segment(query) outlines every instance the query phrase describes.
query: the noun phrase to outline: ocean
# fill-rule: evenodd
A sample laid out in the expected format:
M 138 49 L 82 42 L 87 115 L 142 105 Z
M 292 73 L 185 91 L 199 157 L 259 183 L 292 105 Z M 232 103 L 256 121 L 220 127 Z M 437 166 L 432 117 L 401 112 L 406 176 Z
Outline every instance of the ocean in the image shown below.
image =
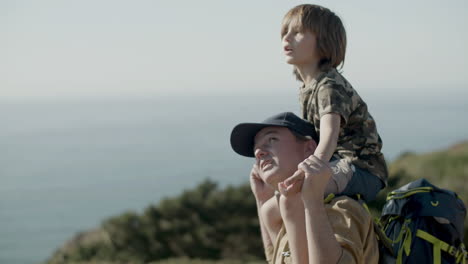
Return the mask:
M 297 100 L 294 96 L 231 96 L 166 96 L 143 98 L 92 98 L 76 100 L 67 99 L 15 100 L 0 100 L 0 239 L 0 264 L 30 264 L 43 262 L 61 245 L 78 232 L 99 226 L 104 219 L 128 210 L 140 212 L 150 204 L 158 202 L 161 198 L 175 196 L 209 178 L 224 186 L 231 184 L 235 185 L 247 182 L 252 160 L 236 155 L 231 149 L 229 143 L 230 130 L 238 123 L 260 121 L 273 114 L 285 111 L 299 112 Z M 422 98 L 417 102 L 403 98 L 381 97 L 377 96 L 367 101 L 384 142 L 383 152 L 389 162 L 405 151 L 424 152 L 439 150 L 468 138 L 468 122 L 462 119 L 468 111 L 468 107 L 462 98 L 431 98 Z

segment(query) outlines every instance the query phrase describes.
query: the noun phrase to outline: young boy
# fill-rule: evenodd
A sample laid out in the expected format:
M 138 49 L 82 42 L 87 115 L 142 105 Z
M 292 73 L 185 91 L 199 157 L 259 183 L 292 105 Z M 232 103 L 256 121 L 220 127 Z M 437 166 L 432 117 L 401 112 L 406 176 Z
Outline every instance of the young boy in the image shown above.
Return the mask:
M 328 9 L 317 5 L 306 4 L 297 6 L 290 10 L 284 17 L 281 33 L 283 48 L 287 63 L 293 65 L 296 78 L 304 84 L 300 89 L 300 100 L 303 118 L 311 122 L 319 134 L 320 142 L 313 155 L 323 161 L 330 162 L 333 169 L 333 180 L 327 187 L 325 194 L 333 193 L 350 195 L 361 194 L 364 199 L 368 201 L 375 199 L 376 195 L 386 184 L 388 173 L 384 157 L 381 152 L 382 142 L 377 130 L 374 120 L 368 111 L 366 104 L 345 78 L 337 71 L 337 67 L 344 63 L 346 47 L 346 33 L 340 18 Z M 292 177 L 284 182 L 282 190 L 286 192 L 293 187 L 295 181 L 299 184 L 304 174 L 298 171 Z

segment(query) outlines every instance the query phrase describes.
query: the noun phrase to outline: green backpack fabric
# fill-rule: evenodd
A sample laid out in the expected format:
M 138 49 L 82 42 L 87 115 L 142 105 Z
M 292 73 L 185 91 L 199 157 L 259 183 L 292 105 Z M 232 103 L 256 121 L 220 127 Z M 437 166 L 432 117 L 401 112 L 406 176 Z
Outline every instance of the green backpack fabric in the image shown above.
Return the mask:
M 455 192 L 439 188 L 431 184 L 426 179 L 419 179 L 389 193 L 378 224 L 384 233 L 379 235 L 381 246 L 381 252 L 380 263 L 394 264 L 416 263 L 420 264 L 431 263 L 437 264 L 456 263 L 466 263 L 467 252 L 463 243 L 464 229 L 464 221 L 466 214 L 465 205 Z

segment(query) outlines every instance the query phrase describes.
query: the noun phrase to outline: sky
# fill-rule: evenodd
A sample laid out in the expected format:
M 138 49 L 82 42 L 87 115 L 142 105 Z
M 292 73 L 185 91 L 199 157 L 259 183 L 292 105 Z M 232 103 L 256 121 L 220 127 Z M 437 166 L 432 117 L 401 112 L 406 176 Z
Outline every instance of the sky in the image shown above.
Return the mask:
M 7 100 L 89 97 L 144 97 L 170 95 L 223 95 L 256 93 L 273 95 L 288 92 L 296 92 L 299 85 L 291 74 L 291 66 L 285 63 L 279 34 L 282 17 L 290 8 L 305 2 L 280 0 L 236 1 L 205 0 L 195 1 L 175 1 L 137 0 L 133 1 L 103 0 L 66 1 L 62 0 L 0 0 L 0 99 Z M 428 96 L 437 97 L 442 94 L 455 98 L 467 95 L 468 70 L 468 0 L 438 1 L 379 1 L 363 0 L 359 1 L 313 1 L 331 9 L 341 17 L 346 27 L 348 38 L 347 54 L 343 74 L 359 92 L 380 96 Z
M 13 174 L 2 173 L 2 182 L 15 186 L 12 200 L 27 201 L 28 206 L 10 205 L 17 212 L 27 212 L 32 204 L 21 190 L 56 184 L 72 185 L 77 190 L 90 182 L 95 186 L 95 175 L 100 175 L 99 180 L 116 186 L 114 170 L 124 177 L 136 176 L 129 172 L 141 163 L 157 164 L 159 151 L 170 158 L 162 168 L 176 164 L 178 155 L 188 153 L 205 161 L 212 161 L 198 154 L 196 146 L 206 141 L 202 130 L 195 129 L 194 137 L 187 137 L 179 127 L 181 118 L 194 122 L 213 120 L 200 117 L 205 113 L 220 122 L 213 126 L 212 136 L 219 144 L 202 144 L 211 153 L 233 155 L 226 140 L 231 128 L 237 121 L 259 121 L 270 108 L 281 109 L 294 105 L 299 85 L 292 74 L 292 67 L 285 63 L 280 37 L 281 22 L 285 12 L 304 1 L 274 0 L 200 0 L 196 1 L 180 0 L 0 0 L 0 122 L 3 126 L 0 140 L 6 148 L 3 170 L 10 168 Z M 383 151 L 395 157 L 401 151 L 431 151 L 466 139 L 466 119 L 468 91 L 468 0 L 400 0 L 385 1 L 365 0 L 330 0 L 309 2 L 328 7 L 342 17 L 347 33 L 348 46 L 343 73 L 372 109 L 385 143 Z M 129 104 L 68 104 L 69 100 L 112 98 L 129 103 L 131 98 L 157 98 L 172 95 L 167 111 L 154 111 L 153 102 L 139 105 Z M 173 118 L 168 113 L 181 113 L 188 104 L 175 102 L 180 95 L 225 96 L 224 100 L 194 100 L 197 107 L 186 115 Z M 149 190 L 138 200 L 135 193 L 116 193 L 122 200 L 138 204 L 149 195 L 153 199 L 153 186 L 161 186 L 152 171 L 140 174 L 143 180 L 154 181 L 154 185 L 145 185 Z M 253 97 L 243 103 L 240 111 L 233 95 L 262 95 L 263 101 Z M 33 220 L 31 225 L 49 223 L 32 211 L 34 218 L 20 217 L 25 221 Z M 219 172 L 200 163 L 199 174 Z M 157 144 L 167 141 L 171 148 L 167 150 Z M 167 115 L 163 125 L 152 123 Z M 190 165 L 176 166 L 187 176 L 183 169 L 191 169 Z M 58 104 L 28 103 L 55 100 Z M 116 203 L 120 207 L 102 206 L 108 209 L 119 210 L 124 205 Z M 60 211 L 52 203 L 48 208 L 56 213 Z M 180 184 L 188 181 L 174 181 L 170 179 L 167 184 Z M 69 198 L 71 202 L 79 203 L 88 200 Z M 49 175 L 63 181 L 44 180 Z M 91 160 L 100 166 L 91 167 L 86 163 Z M 84 214 L 94 223 L 96 215 Z M 52 199 L 56 202 L 55 192 L 43 200 Z M 28 231 L 18 221 L 18 230 Z M 79 217 L 70 216 L 74 221 L 85 221 Z M 225 169 L 225 163 L 220 163 L 220 171 Z M 111 204 L 112 199 L 98 199 Z M 406 107 L 395 107 L 405 101 Z M 171 146 L 171 142 L 178 142 L 176 148 Z M 431 107 L 429 114 L 423 107 Z M 43 243 L 33 240 L 24 242 Z M 139 184 L 145 181 L 131 181 Z

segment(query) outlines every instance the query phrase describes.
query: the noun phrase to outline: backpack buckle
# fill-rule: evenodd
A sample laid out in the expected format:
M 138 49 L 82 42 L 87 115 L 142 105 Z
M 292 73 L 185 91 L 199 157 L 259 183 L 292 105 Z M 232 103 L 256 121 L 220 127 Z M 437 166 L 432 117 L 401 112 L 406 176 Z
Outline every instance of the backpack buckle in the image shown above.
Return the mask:
M 453 246 L 449 246 L 448 250 L 447 251 L 450 255 L 454 256 L 458 255 L 457 254 L 458 249 Z

